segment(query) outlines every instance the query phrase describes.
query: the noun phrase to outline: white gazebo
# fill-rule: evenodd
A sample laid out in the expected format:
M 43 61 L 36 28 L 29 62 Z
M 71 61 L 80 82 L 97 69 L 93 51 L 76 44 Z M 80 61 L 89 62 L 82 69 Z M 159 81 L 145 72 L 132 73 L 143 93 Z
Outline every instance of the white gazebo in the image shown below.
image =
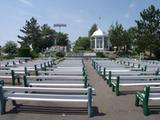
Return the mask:
M 109 41 L 107 33 L 106 33 L 99 28 L 92 34 L 90 41 L 91 45 L 90 47 L 95 51 L 99 52 L 103 52 L 107 50 L 109 50 L 110 46 L 110 41 Z

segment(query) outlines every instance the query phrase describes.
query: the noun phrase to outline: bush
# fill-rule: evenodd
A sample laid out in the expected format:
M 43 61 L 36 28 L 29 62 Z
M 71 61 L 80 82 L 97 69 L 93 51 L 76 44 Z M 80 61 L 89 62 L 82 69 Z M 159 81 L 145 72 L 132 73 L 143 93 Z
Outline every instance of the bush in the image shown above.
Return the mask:
M 7 55 L 2 58 L 4 59 L 14 59 L 16 57 L 13 55 Z
M 160 59 L 160 48 L 158 48 L 154 50 L 154 54 L 157 59 Z
M 32 55 L 29 47 L 22 47 L 18 49 L 18 57 L 32 57 Z
M 96 57 L 100 58 L 104 58 L 105 57 L 103 53 L 104 52 L 97 52 L 96 55 Z
M 57 52 L 56 55 L 56 57 L 60 58 L 65 56 L 65 53 L 63 52 Z
M 31 54 L 32 58 L 38 58 L 39 56 L 39 55 L 36 51 L 32 51 Z

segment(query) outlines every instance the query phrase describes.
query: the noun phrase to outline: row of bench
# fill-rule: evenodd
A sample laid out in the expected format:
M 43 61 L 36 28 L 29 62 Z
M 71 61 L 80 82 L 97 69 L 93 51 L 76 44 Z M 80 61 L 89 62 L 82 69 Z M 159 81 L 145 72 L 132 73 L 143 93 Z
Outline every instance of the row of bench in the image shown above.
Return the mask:
M 43 69 L 35 69 L 35 73 L 34 75 L 28 74 L 23 75 L 23 81 L 24 87 L 20 86 L 4 86 L 2 81 L 0 87 L 0 105 L 1 103 L 0 109 L 0 113 L 3 114 L 5 113 L 6 101 L 11 100 L 14 106 L 15 104 L 16 106 L 16 101 L 23 101 L 23 100 L 27 101 L 31 101 L 62 102 L 80 102 L 85 103 L 87 104 L 88 116 L 91 117 L 93 112 L 92 107 L 92 92 L 93 88 L 89 87 L 88 84 L 87 77 L 84 64 L 82 60 L 65 60 L 56 65 L 48 66 L 44 66 L 47 68 Z
M 120 87 L 133 86 L 159 86 L 160 84 L 160 80 L 159 69 L 154 70 L 154 72 L 152 68 L 152 71 L 148 69 L 148 72 L 146 68 L 145 70 L 139 67 L 142 65 L 140 65 L 136 66 L 136 67 L 128 63 L 126 67 L 125 62 L 123 62 L 124 64 L 123 64 L 120 62 L 113 61 L 107 60 L 92 60 L 92 64 L 93 66 L 96 70 L 99 75 L 101 75 L 106 82 L 111 88 L 112 86 L 112 91 L 116 93 L 117 96 L 120 95 Z M 142 95 L 144 98 L 145 94 L 144 93 L 150 94 L 149 93 L 149 91 L 141 93 L 137 92 L 136 98 L 136 102 L 138 106 L 139 101 L 144 102 L 143 104 L 144 104 L 143 108 L 144 110 L 144 114 L 147 115 L 150 113 L 145 111 L 149 111 L 148 108 L 146 101 L 141 99 Z M 153 95 L 155 96 L 149 95 L 152 96 L 151 99 L 149 99 L 150 97 L 147 98 L 148 100 L 160 100 L 159 93 L 158 91 L 157 93 Z

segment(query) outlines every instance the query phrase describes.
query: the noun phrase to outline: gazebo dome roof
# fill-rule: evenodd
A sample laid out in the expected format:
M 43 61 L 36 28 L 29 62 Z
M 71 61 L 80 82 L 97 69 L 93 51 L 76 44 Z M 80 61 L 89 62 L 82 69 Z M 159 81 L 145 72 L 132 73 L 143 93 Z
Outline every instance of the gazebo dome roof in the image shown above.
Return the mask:
M 92 37 L 101 36 L 107 36 L 107 34 L 99 28 L 92 34 Z

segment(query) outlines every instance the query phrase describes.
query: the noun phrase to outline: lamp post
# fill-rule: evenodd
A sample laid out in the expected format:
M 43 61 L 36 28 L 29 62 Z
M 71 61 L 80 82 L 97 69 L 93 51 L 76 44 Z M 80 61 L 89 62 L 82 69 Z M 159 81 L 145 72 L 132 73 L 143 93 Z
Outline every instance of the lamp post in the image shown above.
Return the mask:
M 59 29 L 59 34 L 61 31 L 62 26 L 63 27 L 67 27 L 67 25 L 65 24 L 54 24 L 54 27 L 58 27 Z M 56 46 L 57 42 L 55 39 L 55 44 Z M 58 34 L 58 38 L 59 40 L 59 36 Z

